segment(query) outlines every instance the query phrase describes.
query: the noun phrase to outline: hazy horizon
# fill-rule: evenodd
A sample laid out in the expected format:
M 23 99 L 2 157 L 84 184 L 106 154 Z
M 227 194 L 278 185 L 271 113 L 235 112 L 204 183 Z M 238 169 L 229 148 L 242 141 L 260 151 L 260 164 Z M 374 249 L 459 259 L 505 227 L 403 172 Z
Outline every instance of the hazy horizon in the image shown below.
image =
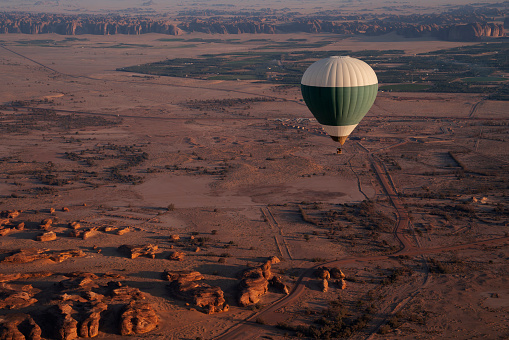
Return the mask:
M 431 0 L 424 2 L 417 0 L 346 0 L 334 1 L 326 0 L 322 1 L 302 0 L 259 0 L 255 1 L 245 0 L 199 0 L 192 2 L 186 2 L 182 0 L 88 0 L 84 1 L 72 0 L 0 0 L 0 11 L 17 11 L 40 12 L 77 14 L 84 13 L 122 12 L 127 10 L 132 14 L 141 14 L 156 15 L 163 12 L 180 11 L 186 9 L 195 9 L 214 8 L 220 10 L 246 10 L 260 8 L 267 8 L 276 9 L 289 8 L 295 11 L 312 12 L 329 7 L 333 9 L 342 9 L 346 11 L 367 9 L 374 10 L 398 6 L 396 13 L 409 9 L 438 12 L 452 6 L 484 3 L 488 4 L 503 3 L 498 0 L 479 0 L 475 1 L 455 0 Z

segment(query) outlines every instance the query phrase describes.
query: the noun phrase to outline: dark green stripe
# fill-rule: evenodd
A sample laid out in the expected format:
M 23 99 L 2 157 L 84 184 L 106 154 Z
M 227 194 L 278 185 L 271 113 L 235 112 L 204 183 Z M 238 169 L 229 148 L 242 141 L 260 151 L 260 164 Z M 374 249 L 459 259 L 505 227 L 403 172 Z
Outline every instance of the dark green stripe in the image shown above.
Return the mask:
M 348 125 L 358 124 L 370 109 L 373 104 L 377 94 L 378 88 L 378 84 L 355 87 L 320 87 L 301 85 L 301 89 L 303 97 L 309 109 L 321 125 L 343 126 Z

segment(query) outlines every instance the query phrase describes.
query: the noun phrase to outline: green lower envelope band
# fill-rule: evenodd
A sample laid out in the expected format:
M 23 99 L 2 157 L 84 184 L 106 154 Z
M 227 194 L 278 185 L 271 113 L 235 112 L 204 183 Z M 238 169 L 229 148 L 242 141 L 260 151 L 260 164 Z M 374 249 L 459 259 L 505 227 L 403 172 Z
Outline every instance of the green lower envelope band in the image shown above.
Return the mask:
M 354 87 L 317 87 L 300 84 L 303 97 L 309 109 L 321 125 L 338 126 L 355 125 L 359 123 L 369 110 L 373 104 L 377 94 L 378 88 L 378 84 Z

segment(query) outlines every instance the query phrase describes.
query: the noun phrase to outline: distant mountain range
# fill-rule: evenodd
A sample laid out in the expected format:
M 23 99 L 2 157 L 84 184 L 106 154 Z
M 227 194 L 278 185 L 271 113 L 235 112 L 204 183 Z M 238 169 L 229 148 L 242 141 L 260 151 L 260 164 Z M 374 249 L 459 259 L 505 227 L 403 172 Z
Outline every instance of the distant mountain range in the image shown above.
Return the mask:
M 199 32 L 211 34 L 220 34 L 263 33 L 267 34 L 286 33 L 323 33 L 378 35 L 394 32 L 405 37 L 414 38 L 428 35 L 439 39 L 457 41 L 477 41 L 484 37 L 504 37 L 504 25 L 500 23 L 488 23 L 484 15 L 434 15 L 386 16 L 382 19 L 359 17 L 301 17 L 255 16 L 226 17 L 216 16 L 205 18 L 188 16 L 173 21 L 162 19 L 121 16 L 77 15 L 41 14 L 17 13 L 0 13 L 0 34 L 15 33 L 33 34 L 54 33 L 65 35 L 81 35 L 85 34 L 104 35 L 124 34 L 135 35 L 150 33 L 158 33 L 172 35 L 180 35 L 187 32 Z

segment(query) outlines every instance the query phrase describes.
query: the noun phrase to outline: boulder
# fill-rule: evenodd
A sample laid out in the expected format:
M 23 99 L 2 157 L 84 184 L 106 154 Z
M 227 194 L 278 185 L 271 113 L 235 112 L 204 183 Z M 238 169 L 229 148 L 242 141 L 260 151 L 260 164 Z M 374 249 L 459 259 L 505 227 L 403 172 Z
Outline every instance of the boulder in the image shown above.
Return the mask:
M 140 256 L 148 257 L 154 259 L 158 250 L 158 245 L 147 244 L 145 245 L 122 245 L 118 247 L 118 251 L 124 254 L 128 257 L 132 259 L 134 259 Z
M 176 241 L 180 240 L 180 236 L 175 234 L 173 235 L 172 235 L 169 237 L 170 241 Z
M 23 222 L 18 223 L 15 227 L 15 229 L 20 230 L 24 230 L 25 228 L 25 223 Z
M 62 207 L 61 211 L 62 209 L 62 212 L 69 212 L 70 211 L 68 207 Z
M 18 314 L 9 314 L 5 315 L 0 318 L 0 339 L 19 340 L 40 340 L 42 335 L 41 329 L 35 322 L 30 315 L 17 313 Z
M 169 256 L 168 258 L 169 260 L 178 261 L 182 261 L 184 259 L 185 255 L 185 253 L 177 251 L 173 251 Z
M 129 335 L 143 334 L 152 331 L 157 325 L 159 320 L 157 315 L 148 303 L 144 303 L 132 301 L 127 305 L 125 306 L 120 316 L 120 334 L 124 336 Z
M 39 241 L 43 242 L 52 241 L 57 239 L 57 236 L 55 232 L 49 231 L 36 236 L 36 240 Z

